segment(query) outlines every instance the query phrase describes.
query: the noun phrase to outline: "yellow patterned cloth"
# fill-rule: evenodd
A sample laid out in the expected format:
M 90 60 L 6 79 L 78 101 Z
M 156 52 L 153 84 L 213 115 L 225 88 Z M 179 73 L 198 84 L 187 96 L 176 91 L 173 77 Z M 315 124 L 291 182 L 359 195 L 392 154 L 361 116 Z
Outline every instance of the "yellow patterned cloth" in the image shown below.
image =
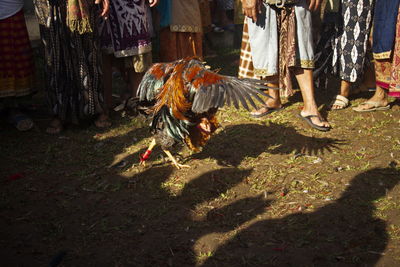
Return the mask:
M 235 0 L 234 5 L 234 24 L 244 24 L 244 16 L 242 8 L 242 4 L 240 0 Z
M 0 20 L 0 98 L 7 97 L 17 97 L 29 95 L 33 92 L 32 89 L 34 79 L 33 64 L 33 57 L 27 30 L 23 11 L 21 10 L 13 16 Z
M 185 32 L 198 33 L 202 32 L 202 24 L 200 8 L 198 0 L 176 0 L 172 2 L 172 12 L 170 28 L 171 32 Z

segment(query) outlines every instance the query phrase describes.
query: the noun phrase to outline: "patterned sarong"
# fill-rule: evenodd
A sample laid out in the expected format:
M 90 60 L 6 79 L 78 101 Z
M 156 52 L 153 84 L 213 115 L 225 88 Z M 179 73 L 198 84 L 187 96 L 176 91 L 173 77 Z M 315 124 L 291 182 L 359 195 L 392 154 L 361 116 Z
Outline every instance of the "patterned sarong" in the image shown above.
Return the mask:
M 388 59 L 392 54 L 393 47 L 395 39 L 396 23 L 397 21 L 398 9 L 400 2 L 400 0 L 376 0 L 375 8 L 374 13 L 374 22 L 373 40 L 374 38 L 373 47 L 373 53 L 374 58 L 379 59 Z
M 7 97 L 16 97 L 28 95 L 32 93 L 32 89 L 34 77 L 33 68 L 33 57 L 23 11 L 22 10 L 7 19 L 0 20 L 0 98 Z
M 66 1 L 60 1 L 56 2 L 47 0 L 34 0 L 36 14 L 40 23 L 40 34 L 44 49 L 46 92 L 51 114 L 63 121 L 68 119 L 77 124 L 80 119 L 86 118 L 104 112 L 103 99 L 103 89 L 101 75 L 101 52 L 99 48 L 97 27 L 95 27 L 98 18 L 97 9 L 93 2 L 90 6 L 89 14 L 91 27 L 94 31 L 82 34 L 77 31 L 73 32 L 68 28 L 67 19 Z
M 146 0 L 133 1 L 125 0 L 110 0 L 110 12 L 107 20 L 102 20 L 99 27 L 101 38 L 102 49 L 111 54 L 112 52 L 117 57 L 125 57 L 144 54 L 151 51 L 151 35 L 152 21 L 150 11 Z
M 382 60 L 375 57 L 376 84 L 381 87 L 389 90 L 389 95 L 400 98 L 400 8 L 397 16 L 396 31 L 395 30 L 394 45 L 393 52 L 390 59 L 386 59 Z
M 169 0 L 171 6 L 171 10 L 166 9 L 160 10 L 161 16 L 161 20 L 162 20 L 169 24 L 164 24 L 160 31 L 160 61 L 165 62 L 173 61 L 181 58 L 195 56 L 201 58 L 203 57 L 202 48 L 202 21 L 200 8 L 198 0 L 175 0 L 173 1 Z M 171 21 L 163 20 L 163 17 L 170 18 Z M 172 14 L 168 14 L 169 11 Z
M 337 76 L 342 80 L 350 82 L 358 82 L 363 76 L 364 71 L 369 64 L 369 60 L 367 52 L 367 47 L 372 21 L 372 16 L 374 4 L 374 0 L 340 0 L 340 9 L 332 8 L 326 12 L 322 27 L 321 34 L 316 50 L 316 70 L 313 75 L 316 79 L 317 86 L 326 89 L 327 87 L 329 74 L 333 74 Z
M 160 30 L 160 43 L 161 43 L 159 52 L 160 54 L 160 62 L 167 62 L 174 61 L 178 59 L 196 56 L 194 57 L 202 58 L 203 53 L 202 50 L 202 34 L 198 32 L 172 32 L 168 26 Z
M 284 8 L 277 8 L 264 4 L 262 12 L 259 16 L 257 23 L 252 22 L 250 18 L 245 18 L 240 59 L 239 73 L 239 77 L 246 78 L 262 78 L 279 75 L 279 87 L 285 90 L 281 95 L 288 96 L 293 95 L 293 91 L 290 74 L 290 69 L 294 67 L 310 69 L 314 67 L 313 58 L 311 12 L 307 9 L 305 0 L 293 6 L 288 6 Z

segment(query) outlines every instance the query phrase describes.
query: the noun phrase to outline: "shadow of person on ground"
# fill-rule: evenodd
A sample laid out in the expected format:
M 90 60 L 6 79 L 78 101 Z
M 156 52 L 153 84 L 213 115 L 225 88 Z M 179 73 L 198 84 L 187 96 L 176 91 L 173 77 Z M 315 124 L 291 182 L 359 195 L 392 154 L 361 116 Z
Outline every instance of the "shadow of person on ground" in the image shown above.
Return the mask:
M 181 192 L 169 192 L 164 188 L 173 174 L 173 166 L 162 166 L 148 169 L 131 177 L 129 182 L 132 186 L 134 201 L 126 199 L 124 203 L 135 202 L 130 208 L 126 205 L 121 209 L 115 210 L 111 217 L 118 218 L 125 217 L 134 212 L 136 221 L 131 225 L 131 229 L 135 229 L 130 234 L 130 242 L 119 245 L 118 250 L 124 249 L 129 255 L 131 264 L 138 266 L 166 266 L 170 263 L 174 266 L 191 266 L 196 264 L 196 258 L 193 247 L 199 238 L 213 232 L 227 232 L 233 230 L 232 223 L 237 224 L 243 223 L 254 214 L 260 214 L 267 203 L 260 198 L 248 199 L 243 199 L 231 206 L 226 210 L 222 209 L 214 212 L 213 204 L 222 194 L 226 194 L 250 175 L 252 170 L 239 170 L 235 168 L 225 168 L 206 172 L 194 170 L 190 181 L 186 184 Z M 250 205 L 253 209 L 242 216 L 235 215 L 237 205 Z M 179 180 L 173 183 L 179 184 Z M 109 244 L 111 248 L 112 239 Z M 228 218 L 232 219 L 227 223 Z M 112 252 L 120 254 L 116 251 Z
M 301 212 L 286 216 L 280 219 L 271 219 L 259 221 L 239 232 L 224 245 L 218 248 L 213 255 L 201 266 L 321 266 L 352 266 L 356 265 L 369 266 L 374 266 L 384 253 L 388 243 L 387 222 L 374 216 L 376 209 L 374 202 L 383 197 L 400 182 L 400 170 L 388 168 L 375 168 L 355 176 L 346 190 L 341 197 L 332 203 L 320 208 L 314 212 L 306 213 Z M 394 266 L 389 257 L 383 266 Z

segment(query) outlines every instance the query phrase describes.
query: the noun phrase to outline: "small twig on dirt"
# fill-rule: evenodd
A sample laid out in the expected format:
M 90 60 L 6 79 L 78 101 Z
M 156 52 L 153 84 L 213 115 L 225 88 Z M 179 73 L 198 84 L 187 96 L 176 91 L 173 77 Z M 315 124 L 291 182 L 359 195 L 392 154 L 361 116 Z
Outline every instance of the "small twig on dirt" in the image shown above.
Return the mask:
M 97 222 L 94 223 L 90 226 L 89 226 L 88 230 L 90 230 L 99 223 Z
M 15 219 L 16 221 L 25 220 L 28 216 L 32 214 L 33 211 L 29 211 L 28 213 L 21 217 Z
M 382 252 L 370 251 L 368 251 L 368 253 L 382 255 L 382 256 L 386 254 L 387 253 Z
M 172 256 L 174 257 L 175 256 L 173 251 L 170 246 L 168 246 Z

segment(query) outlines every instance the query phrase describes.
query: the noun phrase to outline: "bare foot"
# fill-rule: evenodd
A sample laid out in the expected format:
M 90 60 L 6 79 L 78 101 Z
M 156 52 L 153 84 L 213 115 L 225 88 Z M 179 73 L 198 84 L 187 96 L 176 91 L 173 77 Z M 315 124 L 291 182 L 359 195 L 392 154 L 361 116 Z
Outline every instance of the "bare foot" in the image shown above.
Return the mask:
M 350 91 L 350 95 L 355 95 L 366 92 L 373 91 L 375 88 L 375 84 L 368 85 L 367 83 L 367 85 L 363 83 L 362 83 L 358 86 L 360 87 L 355 88 L 355 89 Z
M 46 133 L 51 134 L 53 135 L 58 134 L 63 131 L 63 125 L 60 119 L 56 118 L 52 120 L 49 125 L 46 129 Z
M 282 105 L 280 101 L 275 101 L 271 99 L 270 101 L 270 99 L 266 101 L 266 105 L 263 106 L 257 110 L 251 112 L 250 115 L 251 116 L 255 118 L 258 118 L 279 110 L 282 109 Z
M 94 123 L 96 127 L 101 128 L 106 128 L 111 126 L 111 123 L 109 119 L 109 116 L 105 114 L 100 114 L 96 121 Z
M 332 102 L 330 106 L 330 110 L 339 110 L 347 108 L 349 105 L 349 101 L 347 97 L 340 95 L 336 95 L 335 99 Z
M 313 124 L 320 127 L 329 128 L 331 127 L 329 123 L 324 119 L 323 119 L 321 115 L 318 111 L 318 110 L 314 112 L 303 110 L 302 109 L 301 113 L 300 113 L 302 117 L 312 116 L 310 118 L 310 120 L 312 123 Z
M 356 107 L 352 109 L 359 112 L 369 111 L 382 110 L 386 110 L 390 108 L 389 103 L 388 97 L 387 90 L 383 89 L 384 88 L 377 87 L 377 89 L 374 95 L 368 100 Z
M 390 109 L 390 104 L 389 106 L 388 101 L 377 101 L 369 100 L 367 101 L 362 103 L 358 106 L 352 109 L 355 111 L 360 112 L 375 111 L 386 110 Z

